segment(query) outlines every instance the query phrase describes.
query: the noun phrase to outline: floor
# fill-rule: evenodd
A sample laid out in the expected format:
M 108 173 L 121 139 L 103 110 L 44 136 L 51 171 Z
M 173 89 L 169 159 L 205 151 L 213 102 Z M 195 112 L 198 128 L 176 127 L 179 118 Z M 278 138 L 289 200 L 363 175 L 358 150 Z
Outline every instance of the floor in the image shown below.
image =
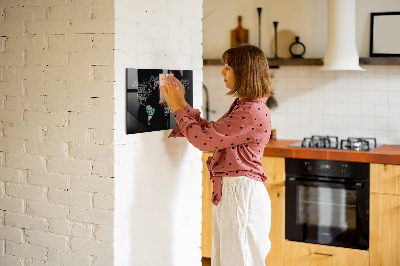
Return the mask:
M 211 259 L 209 258 L 204 258 L 203 256 L 202 261 L 202 266 L 211 266 Z

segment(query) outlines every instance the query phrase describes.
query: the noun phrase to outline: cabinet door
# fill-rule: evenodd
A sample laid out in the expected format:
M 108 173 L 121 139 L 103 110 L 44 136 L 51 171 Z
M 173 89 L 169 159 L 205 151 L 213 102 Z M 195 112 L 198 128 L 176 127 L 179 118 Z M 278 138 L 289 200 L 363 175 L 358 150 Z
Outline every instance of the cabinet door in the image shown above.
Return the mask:
M 209 156 L 212 156 L 213 153 L 209 152 L 204 152 L 202 157 L 203 165 L 203 179 L 202 184 L 203 188 L 202 197 L 202 241 L 201 239 L 202 245 L 202 257 L 211 258 L 212 250 L 212 204 L 211 200 L 212 192 L 212 184 L 210 181 L 210 175 L 207 167 L 206 162 Z
M 380 265 L 390 266 L 393 265 L 400 265 L 400 196 L 394 195 L 375 194 L 373 192 L 370 196 L 370 254 L 371 266 Z
M 400 195 L 400 165 L 380 164 L 374 164 L 370 163 L 370 189 L 371 193 L 380 193 L 396 195 Z
M 271 201 L 271 228 L 269 236 L 271 243 L 271 249 L 268 254 L 266 258 L 266 266 L 272 266 L 283 265 L 284 236 L 285 230 L 284 224 L 285 211 L 284 213 L 285 199 L 285 191 L 284 186 L 277 186 L 265 184 Z
M 264 156 L 262 159 L 263 168 L 268 178 L 267 179 L 265 183 L 267 184 L 280 185 L 284 185 L 285 183 L 285 158 L 281 157 L 276 157 Z
M 337 247 L 321 245 L 290 241 L 285 240 L 285 266 L 351 266 L 365 266 L 369 265 L 369 255 L 368 251 Z

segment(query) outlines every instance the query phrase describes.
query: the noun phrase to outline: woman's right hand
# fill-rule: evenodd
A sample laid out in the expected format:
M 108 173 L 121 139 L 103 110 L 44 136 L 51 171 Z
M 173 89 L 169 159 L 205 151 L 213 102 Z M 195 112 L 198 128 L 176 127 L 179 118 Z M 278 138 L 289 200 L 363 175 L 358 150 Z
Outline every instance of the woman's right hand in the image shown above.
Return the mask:
M 178 91 L 178 95 L 180 104 L 184 109 L 186 107 L 187 103 L 185 99 L 185 88 L 180 81 L 176 78 L 172 76 L 169 76 L 166 78 L 170 80 L 168 81 L 175 82 L 177 87 L 178 88 L 180 88 L 176 91 Z

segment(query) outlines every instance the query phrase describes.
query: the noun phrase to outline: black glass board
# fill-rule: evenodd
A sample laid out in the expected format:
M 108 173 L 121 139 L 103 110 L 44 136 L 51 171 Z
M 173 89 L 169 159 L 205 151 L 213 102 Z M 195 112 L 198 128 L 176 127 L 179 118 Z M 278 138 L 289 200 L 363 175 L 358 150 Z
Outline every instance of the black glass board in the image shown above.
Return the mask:
M 185 89 L 185 99 L 188 104 L 193 106 L 193 70 L 187 70 L 150 69 L 144 69 L 126 68 L 126 120 L 127 134 L 132 134 L 171 129 L 176 126 L 176 121 L 171 112 L 164 99 L 163 93 L 160 89 L 160 80 L 163 84 L 163 79 L 168 75 L 172 75 L 182 82 Z

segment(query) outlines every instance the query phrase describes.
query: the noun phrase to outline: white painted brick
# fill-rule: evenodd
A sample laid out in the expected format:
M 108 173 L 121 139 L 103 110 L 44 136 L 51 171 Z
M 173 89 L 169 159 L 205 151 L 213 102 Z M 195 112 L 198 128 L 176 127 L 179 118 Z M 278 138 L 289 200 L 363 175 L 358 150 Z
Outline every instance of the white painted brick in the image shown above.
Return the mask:
M 26 81 L 25 84 L 27 95 L 31 97 L 36 95 L 45 96 L 56 96 L 60 98 L 64 98 L 67 97 L 67 86 L 65 82 L 53 81 L 52 82 L 46 81 L 34 82 L 30 81 Z
M 101 209 L 114 210 L 114 197 L 106 195 L 96 194 L 94 195 L 93 196 L 93 207 L 96 208 Z
M 0 226 L 0 239 L 13 241 L 18 243 L 22 243 L 23 241 L 23 235 L 24 235 L 22 230 L 17 228 L 4 226 Z
M 90 143 L 91 143 L 102 145 L 113 145 L 114 143 L 114 130 L 104 129 L 89 129 L 90 139 Z
M 52 51 L 88 51 L 92 50 L 93 42 L 92 43 L 93 36 L 88 34 L 83 34 L 85 35 L 67 35 L 69 36 L 53 35 L 49 36 L 49 50 Z
M 30 185 L 28 184 L 24 184 L 8 183 L 6 186 L 6 192 L 9 196 L 17 198 L 29 199 L 36 200 L 42 200 L 46 199 L 46 191 L 44 187 Z
M 5 193 L 5 182 L 0 181 L 0 198 L 4 198 L 6 194 Z M 1 220 L 0 224 L 1 224 L 4 222 Z
M 6 241 L 6 254 L 8 254 L 20 257 L 31 258 L 39 260 L 45 260 L 46 254 L 46 249 L 42 247 L 30 246 L 32 245 L 25 244 L 21 244 L 10 241 Z
M 7 138 L 0 138 L 0 150 L 5 151 L 3 152 L 17 153 L 21 153 L 24 151 L 25 147 L 25 141 L 23 140 L 18 140 Z
M 22 116 L 23 112 L 22 110 L 14 111 L 2 110 L 0 113 L 0 121 L 1 121 L 12 124 L 22 124 Z
M 23 57 L 23 53 L 21 52 L 16 52 L 14 53 L 0 53 L 0 65 L 3 66 L 22 66 L 24 62 Z
M 0 37 L 0 51 L 1 53 L 5 52 L 5 42 L 7 39 L 7 37 Z
M 48 156 L 63 157 L 66 155 L 68 147 L 66 143 L 54 142 L 45 142 L 31 141 L 27 141 L 26 144 L 26 151 L 28 154 L 32 154 Z
M 23 83 L 20 81 L 7 81 L 9 82 L 2 81 L 4 82 L 0 82 L 0 95 L 15 96 L 22 96 L 23 90 Z
M 40 127 L 34 126 L 9 126 L 11 127 L 6 127 L 4 128 L 4 132 L 5 136 L 11 138 L 11 139 L 28 140 L 41 140 L 43 137 L 43 131 Z
M 26 65 L 29 66 L 64 66 L 68 64 L 68 55 L 67 51 L 28 51 L 26 57 Z
M 91 176 L 71 176 L 70 179 L 70 184 L 72 189 L 81 190 L 83 191 L 94 192 L 105 194 L 113 195 L 114 193 L 114 178 L 106 178 Z
M 50 202 L 62 204 L 66 205 L 70 205 L 84 207 L 90 207 L 91 200 L 91 196 L 89 193 L 76 191 L 70 189 L 64 190 L 54 188 L 50 188 L 48 192 L 48 198 Z
M 67 235 L 67 236 L 71 235 L 71 225 L 69 221 L 68 220 L 52 219 L 50 220 L 49 221 L 49 231 L 52 233 L 60 235 Z
M 95 33 L 100 33 L 105 34 L 110 33 L 114 33 L 114 19 L 110 20 L 100 20 L 80 19 L 72 19 L 69 31 L 70 34 Z
M 58 141 L 67 142 L 78 143 L 82 144 L 87 143 L 88 139 L 87 129 L 75 128 L 56 127 L 52 127 L 50 128 L 49 128 L 46 134 L 46 140 L 51 141 Z
M 8 22 L 28 21 L 41 19 L 45 19 L 46 17 L 46 8 L 42 6 L 33 7 L 29 7 L 21 6 L 17 8 L 6 8 L 5 11 L 5 21 Z
M 105 19 L 109 19 L 113 20 L 115 16 L 114 5 L 115 4 L 111 2 L 109 3 L 99 4 L 95 4 L 94 3 L 92 12 L 93 14 L 93 19 L 101 19 L 101 20 Z
M 70 148 L 70 156 L 75 158 L 82 159 L 89 159 L 98 160 L 113 161 L 114 157 L 114 151 L 112 146 L 99 145 L 91 144 L 83 146 L 84 145 L 78 145 L 72 144 Z
M 69 174 L 86 175 L 90 175 L 92 167 L 92 162 L 88 160 L 68 159 L 67 158 L 63 159 L 53 158 L 55 159 L 49 159 L 47 165 L 49 173 L 50 172 Z
M 39 34 L 37 35 L 44 34 L 67 34 L 68 30 L 69 22 L 66 20 L 62 20 L 56 21 L 58 20 L 54 20 L 50 22 L 48 21 L 37 21 L 27 22 L 27 30 L 28 34 Z
M 46 262 L 44 261 L 39 261 L 31 259 L 25 259 L 25 266 L 47 266 L 50 265 Z
M 111 82 L 109 81 L 114 81 L 114 67 L 106 66 L 95 66 L 94 71 L 94 78 L 99 81 L 106 81 Z
M 96 239 L 102 241 L 110 243 L 113 243 L 113 232 L 114 228 L 109 226 L 98 226 L 97 229 L 94 234 L 95 234 Z
M 90 19 L 90 5 L 88 4 L 72 4 L 74 5 L 56 6 L 50 6 L 50 9 L 48 15 L 48 19 L 53 20 L 66 19 L 64 20 L 75 19 Z M 81 2 L 85 2 L 87 1 L 83 1 Z
M 93 262 L 93 266 L 104 266 L 113 265 L 114 263 L 113 258 L 114 260 L 113 249 L 110 253 L 100 257 L 96 257 L 94 261 Z
M 70 62 L 69 60 L 70 65 L 80 65 L 84 66 L 89 65 L 113 65 L 114 59 L 114 53 L 112 49 L 111 48 L 108 52 L 104 52 L 104 50 L 84 51 L 70 52 Z
M 21 154 L 23 155 L 17 154 L 12 154 L 10 153 L 6 155 L 6 166 L 21 169 L 28 169 L 33 170 L 44 171 L 46 166 L 44 158 L 41 156 L 35 155 Z
M 41 230 L 45 230 L 48 228 L 48 224 L 46 219 L 41 217 L 37 217 L 29 215 L 21 214 L 10 212 L 6 212 L 5 217 L 5 224 L 8 226 L 25 229 Z
M 19 66 L 18 66 L 15 66 L 11 68 L 6 68 L 4 72 L 4 78 L 6 81 L 13 80 L 21 80 L 38 81 L 43 80 L 44 75 L 44 71 L 42 67 Z
M 91 240 L 77 238 L 73 237 L 70 242 L 71 248 L 74 251 L 89 255 L 98 256 L 112 255 L 113 248 L 113 244 L 107 243 Z
M 27 201 L 27 214 L 29 214 L 35 216 L 51 218 L 66 219 L 68 215 L 69 211 L 69 207 L 62 205 L 45 202 L 33 201 Z
M 161 49 L 163 42 L 155 42 L 150 39 L 147 39 L 143 38 L 143 39 L 128 37 L 128 36 L 125 38 L 121 38 L 125 41 L 121 41 L 121 45 L 118 46 L 118 51 L 122 51 L 124 52 L 131 51 L 133 50 L 138 52 L 139 53 L 150 53 Z M 175 45 L 171 44 L 173 45 L 170 45 L 170 49 L 175 50 L 179 48 Z M 118 63 L 122 63 L 120 58 L 119 59 Z M 164 48 L 166 44 L 164 42 Z M 130 60 L 132 59 L 128 58 L 126 58 Z
M 70 96 L 81 97 L 113 97 L 114 93 L 113 88 L 114 90 L 114 86 L 112 82 L 95 82 L 97 81 L 89 82 L 81 82 L 71 81 L 69 86 L 70 92 Z
M 2 264 L 0 265 L 11 266 L 16 266 L 21 265 L 19 266 L 24 266 L 24 264 L 23 260 L 21 260 L 20 256 L 2 255 L 0 253 L 0 261 Z
M 102 98 L 92 97 L 88 99 L 82 99 L 82 109 L 81 107 L 82 112 L 89 113 L 113 113 L 114 111 L 114 99 L 110 98 Z
M 100 176 L 105 177 L 113 177 L 114 175 L 114 164 L 113 162 L 101 161 L 96 160 L 93 164 L 93 173 Z
M 113 129 L 113 113 L 107 113 L 85 114 L 79 114 L 71 113 L 70 116 L 70 126 L 74 128 L 94 128 L 109 129 Z
M 65 250 L 69 247 L 67 245 L 68 237 L 44 232 L 35 230 L 26 230 L 25 233 L 27 237 L 26 238 L 26 242 L 34 246 L 44 247 L 46 248 L 58 250 Z
M 63 5 L 67 4 L 72 1 L 70 0 L 31 0 L 27 1 L 25 0 L 24 3 L 25 6 L 48 6 Z
M 88 239 L 92 237 L 92 226 L 91 224 L 87 224 L 77 222 L 72 224 L 72 236 L 78 237 L 80 238 L 84 238 Z
M 57 188 L 65 188 L 63 189 L 69 188 L 69 177 L 65 175 L 52 173 L 45 172 L 29 171 L 27 179 L 30 184 L 38 185 Z
M 5 22 L 4 23 L 0 23 L 0 31 L 2 36 L 20 36 L 24 34 L 24 24 L 20 22 L 8 22 L 10 23 Z
M 201 56 L 202 54 L 203 48 L 201 44 L 197 43 L 190 42 L 186 42 L 181 44 L 181 50 L 183 55 Z
M 57 111 L 80 112 L 84 106 L 84 99 L 78 98 L 64 98 L 57 96 L 47 96 L 46 99 L 46 107 L 48 110 Z
M 103 225 L 107 225 L 112 226 L 113 224 L 113 212 L 111 211 L 95 209 L 90 209 L 71 206 L 70 211 L 70 215 L 69 213 L 68 219 L 81 222 L 91 223 Z
M 15 97 L 11 96 L 7 96 L 7 98 L 5 101 L 5 106 L 7 110 L 37 110 L 44 111 L 46 110 L 45 103 L 45 98 L 42 96 L 17 96 Z
M 25 37 L 27 36 L 12 37 L 8 37 L 5 43 L 5 48 L 7 52 L 12 52 L 25 51 L 23 50 L 30 51 L 42 51 L 46 49 L 47 48 L 47 44 L 44 36 L 40 35 L 41 36 L 33 36 Z
M 87 255 L 79 254 L 80 252 L 76 253 L 59 251 L 49 249 L 48 254 L 48 261 L 50 264 L 54 263 L 58 265 L 64 265 L 85 266 L 91 266 L 91 257 Z
M 56 111 L 50 112 L 28 111 L 24 113 L 24 119 L 26 123 L 31 125 L 48 126 L 66 126 L 68 122 L 68 113 L 66 112 L 54 112 Z
M 44 68 L 44 76 L 46 80 L 55 81 L 67 81 L 71 80 L 80 81 L 88 81 L 92 78 L 91 77 L 92 70 L 90 66 L 65 66 L 55 67 L 57 66 L 51 67 L 50 66 Z
M 5 154 L 7 153 L 3 152 L 0 152 L 0 166 L 5 166 Z
M 18 199 L 9 197 L 5 197 L 0 200 L 0 210 L 10 211 L 22 213 L 24 208 L 24 202 L 22 199 Z
M 115 35 L 113 34 L 94 34 L 93 37 L 93 49 L 98 50 L 105 50 L 114 49 L 115 45 Z

